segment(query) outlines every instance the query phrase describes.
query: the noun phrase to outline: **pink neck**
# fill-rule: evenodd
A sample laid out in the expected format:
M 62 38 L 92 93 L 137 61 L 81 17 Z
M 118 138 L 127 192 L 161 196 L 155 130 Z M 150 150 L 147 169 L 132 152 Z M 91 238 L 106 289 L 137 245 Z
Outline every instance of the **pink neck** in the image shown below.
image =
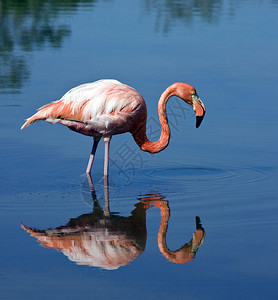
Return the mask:
M 149 141 L 146 135 L 146 124 L 143 125 L 140 130 L 139 130 L 132 134 L 135 141 L 141 149 L 141 150 L 152 153 L 156 153 L 161 151 L 167 147 L 170 139 L 170 132 L 166 111 L 166 104 L 169 98 L 174 95 L 174 90 L 173 86 L 169 86 L 162 94 L 158 103 L 158 113 L 161 126 L 161 133 L 160 137 L 158 141 L 154 142 Z

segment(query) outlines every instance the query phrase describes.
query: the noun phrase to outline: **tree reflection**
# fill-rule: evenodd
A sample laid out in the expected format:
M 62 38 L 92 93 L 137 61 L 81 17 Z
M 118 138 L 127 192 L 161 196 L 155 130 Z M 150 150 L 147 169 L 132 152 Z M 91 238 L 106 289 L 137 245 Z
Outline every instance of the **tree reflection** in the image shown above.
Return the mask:
M 221 13 L 222 5 L 223 0 L 189 0 L 185 1 L 177 0 L 145 0 L 145 6 L 147 11 L 154 11 L 156 14 L 156 20 L 155 27 L 157 31 L 161 31 L 165 33 L 169 32 L 174 25 L 175 27 L 177 21 L 184 23 L 186 25 L 192 23 L 194 17 L 198 15 L 204 21 L 208 23 L 216 22 Z
M 42 49 L 47 46 L 54 48 L 60 48 L 66 37 L 70 36 L 71 32 L 69 25 L 61 23 L 62 19 L 59 18 L 61 14 L 72 13 L 76 11 L 80 4 L 91 4 L 95 2 L 94 0 L 82 0 L 78 1 L 68 0 L 49 1 L 45 0 L 14 0 L 12 1 L 4 0 L 0 2 L 0 89 L 4 91 L 11 92 L 20 89 L 29 77 L 29 70 L 27 62 L 28 53 L 33 51 Z
M 19 90 L 29 77 L 28 56 L 33 50 L 40 50 L 46 47 L 56 48 L 60 48 L 65 40 L 71 33 L 71 28 L 65 21 L 70 19 L 62 16 L 74 14 L 81 5 L 91 6 L 92 7 L 97 0 L 59 0 L 55 1 L 47 0 L 0 0 L 0 91 L 5 92 L 10 92 Z M 179 22 L 184 23 L 186 26 L 191 23 L 196 15 L 206 22 L 211 23 L 216 21 L 222 12 L 223 0 L 190 0 L 186 1 L 176 0 L 145 0 L 143 7 L 145 8 L 144 15 L 148 16 L 153 11 L 156 15 L 155 27 L 157 31 L 168 32 Z
M 53 229 L 41 230 L 29 227 L 23 224 L 20 226 L 38 240 L 43 247 L 49 248 L 53 248 L 64 253 L 70 260 L 80 265 L 87 265 L 101 268 L 109 270 L 115 269 L 128 264 L 140 256 L 145 249 L 147 237 L 146 220 L 146 211 L 153 207 L 159 208 L 161 213 L 161 220 L 158 235 L 158 246 L 162 254 L 170 261 L 174 263 L 185 263 L 194 259 L 197 251 L 202 244 L 204 240 L 205 233 L 200 221 L 199 217 L 196 217 L 196 229 L 193 234 L 193 238 L 179 249 L 175 251 L 169 250 L 166 241 L 166 237 L 170 215 L 169 202 L 162 196 L 158 194 L 141 195 L 137 204 L 129 217 L 126 217 L 110 212 L 109 205 L 109 188 L 107 176 L 104 180 L 104 186 L 105 204 L 103 210 L 98 202 L 90 175 L 88 175 L 88 180 L 90 188 L 93 207 L 93 212 L 70 219 L 67 224 Z

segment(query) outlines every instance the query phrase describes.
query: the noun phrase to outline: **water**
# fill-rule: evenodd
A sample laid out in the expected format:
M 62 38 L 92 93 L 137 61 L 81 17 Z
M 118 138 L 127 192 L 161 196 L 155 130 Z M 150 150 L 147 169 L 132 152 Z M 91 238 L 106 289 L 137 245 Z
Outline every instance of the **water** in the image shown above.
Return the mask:
M 277 196 L 277 82 L 277 25 L 278 1 L 262 1 L 111 1 L 0 1 L 0 49 L 1 197 L 0 206 L 1 242 L 0 293 L 1 299 L 73 299 L 77 297 L 149 299 L 276 299 L 277 291 Z M 91 182 L 84 174 L 92 142 L 90 138 L 73 133 L 62 126 L 40 122 L 20 132 L 25 118 L 33 114 L 36 108 L 59 98 L 69 89 L 79 84 L 97 80 L 102 78 L 115 78 L 136 88 L 145 98 L 148 108 L 148 135 L 152 141 L 160 135 L 156 108 L 158 99 L 167 86 L 176 81 L 184 81 L 194 85 L 207 108 L 207 113 L 202 125 L 197 130 L 192 110 L 176 98 L 171 99 L 167 107 L 172 135 L 169 147 L 154 156 L 140 151 L 129 134 L 113 137 L 111 144 L 111 162 L 109 188 L 102 179 L 104 143 L 98 149 Z M 117 256 L 107 262 L 101 249 Z

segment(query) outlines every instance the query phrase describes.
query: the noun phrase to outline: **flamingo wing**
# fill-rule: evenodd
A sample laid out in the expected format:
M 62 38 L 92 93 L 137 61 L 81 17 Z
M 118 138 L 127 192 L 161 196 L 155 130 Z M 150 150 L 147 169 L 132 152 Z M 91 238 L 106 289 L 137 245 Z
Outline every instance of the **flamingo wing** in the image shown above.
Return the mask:
M 45 120 L 52 123 L 61 123 L 67 126 L 72 124 L 71 122 L 79 122 L 92 125 L 99 127 L 107 126 L 114 119 L 119 123 L 126 121 L 118 117 L 125 115 L 126 118 L 141 109 L 145 107 L 145 103 L 141 95 L 134 89 L 115 80 L 101 80 L 94 82 L 80 85 L 70 90 L 59 100 L 41 107 L 36 114 L 26 120 L 25 124 L 21 127 L 23 128 L 41 119 Z

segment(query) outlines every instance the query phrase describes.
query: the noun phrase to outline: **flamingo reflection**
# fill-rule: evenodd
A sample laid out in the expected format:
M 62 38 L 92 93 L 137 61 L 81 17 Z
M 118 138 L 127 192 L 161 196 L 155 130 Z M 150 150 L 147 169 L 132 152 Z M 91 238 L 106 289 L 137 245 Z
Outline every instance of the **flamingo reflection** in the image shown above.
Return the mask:
M 161 219 L 158 237 L 158 246 L 162 254 L 170 261 L 176 263 L 186 263 L 194 258 L 198 249 L 204 241 L 205 233 L 198 217 L 196 217 L 196 229 L 191 240 L 179 249 L 175 251 L 170 251 L 167 246 L 166 241 L 166 236 L 170 214 L 169 202 L 162 196 L 157 194 L 151 195 L 143 195 L 139 197 L 140 202 L 136 204 L 134 209 L 129 217 L 120 216 L 110 212 L 109 203 L 109 191 L 108 178 L 106 177 L 104 181 L 104 192 L 105 204 L 103 210 L 101 207 L 96 196 L 91 176 L 87 174 L 91 195 L 93 202 L 93 212 L 70 219 L 67 224 L 53 229 L 41 230 L 21 224 L 21 227 L 38 240 L 43 247 L 56 249 L 68 257 L 68 259 L 80 265 L 87 265 L 97 267 L 108 270 L 112 270 L 128 264 L 137 258 L 144 252 L 147 238 L 146 221 L 146 212 L 148 208 L 156 207 L 160 209 L 161 215 Z

